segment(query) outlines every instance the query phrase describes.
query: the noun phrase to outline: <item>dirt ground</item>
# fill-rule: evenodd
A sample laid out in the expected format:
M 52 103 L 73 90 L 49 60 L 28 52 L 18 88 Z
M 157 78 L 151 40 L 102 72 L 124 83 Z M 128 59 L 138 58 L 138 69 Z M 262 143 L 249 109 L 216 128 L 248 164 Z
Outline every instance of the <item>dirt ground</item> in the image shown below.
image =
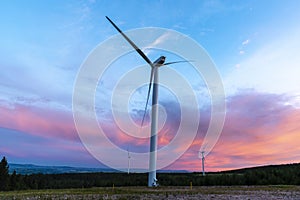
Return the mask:
M 298 199 L 300 200 L 300 186 L 227 186 L 221 186 L 219 187 L 214 186 L 210 187 L 161 187 L 157 188 L 137 187 L 125 187 L 103 188 L 56 190 L 34 190 L 11 192 L 0 192 L 0 199 L 40 200 L 45 199 L 60 199 L 64 200 L 91 199 L 102 199 L 109 200 L 126 199 L 149 200 L 155 199 L 159 200 L 163 199 L 170 200 L 174 199 L 181 200 L 196 199 L 194 200 L 202 199 L 207 200 L 211 199 L 222 200 L 241 200 L 239 199 L 252 200 Z

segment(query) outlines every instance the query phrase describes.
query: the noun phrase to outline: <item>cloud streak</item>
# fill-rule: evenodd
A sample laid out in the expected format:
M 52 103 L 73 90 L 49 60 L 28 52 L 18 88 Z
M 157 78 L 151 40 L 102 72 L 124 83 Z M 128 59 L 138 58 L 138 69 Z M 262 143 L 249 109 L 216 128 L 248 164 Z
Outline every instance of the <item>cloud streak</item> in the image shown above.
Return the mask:
M 250 41 L 251 40 L 247 39 L 241 43 L 243 44 L 241 45 L 248 45 Z

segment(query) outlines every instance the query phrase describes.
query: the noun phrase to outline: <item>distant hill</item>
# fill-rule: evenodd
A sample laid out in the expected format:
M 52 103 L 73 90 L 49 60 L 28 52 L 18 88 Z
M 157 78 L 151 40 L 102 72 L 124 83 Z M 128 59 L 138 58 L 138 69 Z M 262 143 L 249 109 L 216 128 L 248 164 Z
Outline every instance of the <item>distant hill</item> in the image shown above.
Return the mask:
M 111 168 L 91 168 L 79 167 L 59 166 L 42 166 L 30 164 L 15 164 L 11 163 L 10 165 L 9 163 L 9 173 L 12 174 L 14 170 L 18 174 L 26 175 L 31 174 L 54 174 L 75 173 L 86 173 L 105 172 L 122 172 Z M 158 170 L 158 173 L 189 173 L 189 171 L 185 170 Z M 145 173 L 146 171 L 147 170 L 137 169 L 131 169 L 132 172 L 139 173 Z
M 117 170 L 109 168 L 89 168 L 79 167 L 59 166 L 42 166 L 30 164 L 15 164 L 11 163 L 10 165 L 9 163 L 9 171 L 11 174 L 15 170 L 17 174 L 23 174 L 21 175 L 30 174 L 40 174 L 38 173 L 47 174 L 54 174 L 73 173 L 80 173 L 99 172 L 118 172 Z
M 300 171 L 300 163 L 291 163 L 293 164 L 289 164 L 271 165 L 261 166 L 245 168 L 238 169 L 232 170 L 230 170 L 218 172 L 216 173 L 243 173 L 257 171 L 262 171 L 279 170 L 292 170 L 299 169 Z

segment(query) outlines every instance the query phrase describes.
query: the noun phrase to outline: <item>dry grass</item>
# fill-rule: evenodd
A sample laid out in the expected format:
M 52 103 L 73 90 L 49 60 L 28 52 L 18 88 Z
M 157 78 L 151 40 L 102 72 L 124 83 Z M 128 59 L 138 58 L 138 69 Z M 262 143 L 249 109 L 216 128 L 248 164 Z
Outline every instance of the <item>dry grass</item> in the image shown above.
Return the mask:
M 229 186 L 231 187 L 223 186 L 218 186 L 206 187 L 193 187 L 192 189 L 189 187 L 160 187 L 156 188 L 138 187 L 93 188 L 83 189 L 73 189 L 51 190 L 28 190 L 20 191 L 0 192 L 0 200 L 4 199 L 37 200 L 59 199 L 63 200 L 92 199 L 105 199 L 109 200 L 124 199 L 136 199 L 140 200 L 153 199 L 219 199 L 223 200 L 228 199 L 249 199 L 253 200 L 280 199 L 300 199 L 300 186 Z

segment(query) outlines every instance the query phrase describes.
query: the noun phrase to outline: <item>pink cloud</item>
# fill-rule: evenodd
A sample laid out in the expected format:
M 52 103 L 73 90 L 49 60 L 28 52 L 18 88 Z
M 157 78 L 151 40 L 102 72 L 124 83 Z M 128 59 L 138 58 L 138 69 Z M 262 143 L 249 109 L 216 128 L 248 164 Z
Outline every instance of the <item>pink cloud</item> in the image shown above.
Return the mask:
M 228 103 L 228 113 L 223 132 L 219 140 L 210 157 L 217 157 L 222 161 L 211 167 L 217 168 L 218 165 L 220 170 L 236 168 L 241 167 L 261 165 L 300 162 L 300 149 L 298 139 L 300 136 L 300 127 L 298 123 L 300 119 L 300 110 L 285 104 L 287 98 L 281 95 L 261 94 L 253 92 L 249 93 L 246 92 L 232 98 Z
M 73 140 L 78 139 L 72 117 L 72 113 L 60 110 L 52 110 L 44 108 L 39 108 L 31 106 L 27 106 L 16 104 L 12 107 L 0 107 L 0 114 L 1 112 L 0 121 L 0 126 L 6 128 L 18 130 L 23 131 L 30 134 L 45 137 L 55 137 L 69 139 Z
M 245 91 L 228 99 L 226 120 L 222 134 L 216 145 L 206 158 L 205 163 L 207 171 L 219 171 L 260 165 L 277 164 L 300 162 L 300 147 L 299 143 L 300 133 L 300 110 L 286 104 L 289 98 L 283 95 L 278 95 L 258 93 L 254 91 Z M 193 171 L 197 171 L 201 170 L 201 161 L 198 155 L 198 151 L 202 143 L 202 138 L 203 130 L 198 135 L 193 144 L 184 155 L 169 167 L 173 169 L 185 169 Z M 201 125 L 205 130 L 206 123 Z

